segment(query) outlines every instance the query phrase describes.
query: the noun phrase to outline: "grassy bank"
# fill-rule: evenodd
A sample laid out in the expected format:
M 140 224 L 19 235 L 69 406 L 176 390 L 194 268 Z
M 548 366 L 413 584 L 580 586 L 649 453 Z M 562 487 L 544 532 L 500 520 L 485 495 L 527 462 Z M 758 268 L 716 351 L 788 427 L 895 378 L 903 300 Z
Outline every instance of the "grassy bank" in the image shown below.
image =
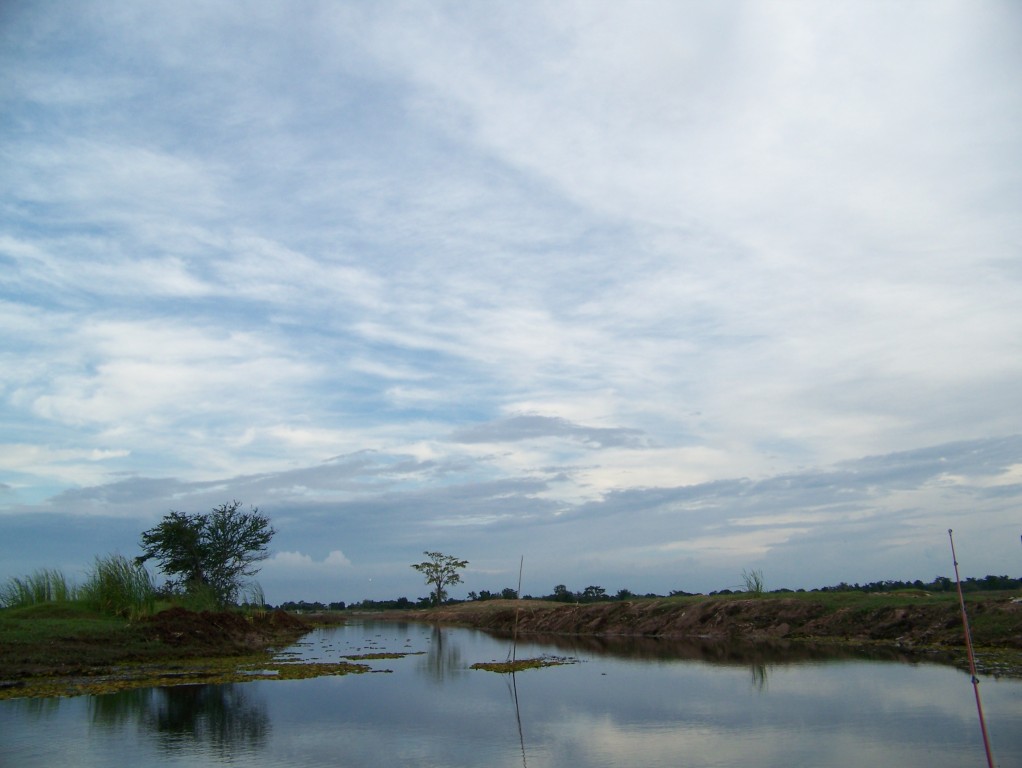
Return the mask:
M 309 624 L 283 612 L 257 614 L 194 612 L 175 607 L 133 620 L 102 613 L 81 602 L 52 602 L 0 610 L 0 698 L 98 693 L 140 686 L 253 679 L 251 670 L 266 667 L 275 649 L 291 644 L 312 628 Z M 318 674 L 335 674 L 341 671 L 362 671 L 354 668 L 319 670 Z M 309 669 L 293 669 L 290 676 L 309 676 Z

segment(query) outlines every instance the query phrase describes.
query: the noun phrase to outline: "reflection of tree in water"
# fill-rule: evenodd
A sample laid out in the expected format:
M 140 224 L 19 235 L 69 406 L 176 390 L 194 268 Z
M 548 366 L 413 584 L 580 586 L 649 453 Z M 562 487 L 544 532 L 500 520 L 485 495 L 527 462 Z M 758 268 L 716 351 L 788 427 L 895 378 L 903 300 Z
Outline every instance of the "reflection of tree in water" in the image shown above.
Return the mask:
M 899 649 L 883 648 L 866 648 L 800 641 L 783 640 L 754 642 L 737 639 L 725 639 L 655 636 L 550 635 L 535 633 L 529 635 L 529 641 L 555 647 L 573 656 L 591 655 L 657 661 L 695 660 L 723 666 L 741 666 L 757 664 L 773 666 L 845 659 L 900 662 L 912 662 L 915 657 Z M 510 637 L 509 633 L 494 633 L 498 637 Z
M 750 668 L 753 687 L 759 691 L 763 691 L 766 689 L 768 680 L 768 669 L 766 665 L 762 663 L 752 663 Z
M 4 703 L 4 705 L 18 709 L 40 718 L 56 713 L 60 707 L 62 699 L 57 697 L 46 697 L 44 698 L 31 698 L 13 699 Z
M 162 749 L 171 751 L 199 744 L 220 755 L 263 747 L 269 730 L 269 718 L 263 701 L 251 701 L 240 685 L 191 685 L 133 690 L 111 695 L 90 697 L 90 712 L 93 723 L 109 726 L 119 726 L 135 721 L 143 731 L 155 733 Z
M 94 724 L 112 727 L 121 726 L 139 719 L 139 715 L 149 707 L 149 702 L 157 689 L 147 688 L 139 688 L 111 694 L 92 696 L 87 698 L 90 721 Z
M 249 701 L 239 685 L 200 685 L 161 689 L 165 694 L 160 706 L 154 707 L 148 723 L 163 736 L 161 743 L 171 749 L 180 744 L 182 736 L 198 742 L 206 742 L 218 752 L 231 752 L 242 746 L 249 748 L 263 746 L 269 729 L 269 719 L 264 706 Z
M 462 661 L 461 649 L 457 643 L 453 644 L 445 644 L 445 634 L 439 625 L 433 625 L 430 645 L 426 655 L 422 659 L 421 666 L 435 681 L 440 682 L 453 673 L 464 671 L 466 666 Z

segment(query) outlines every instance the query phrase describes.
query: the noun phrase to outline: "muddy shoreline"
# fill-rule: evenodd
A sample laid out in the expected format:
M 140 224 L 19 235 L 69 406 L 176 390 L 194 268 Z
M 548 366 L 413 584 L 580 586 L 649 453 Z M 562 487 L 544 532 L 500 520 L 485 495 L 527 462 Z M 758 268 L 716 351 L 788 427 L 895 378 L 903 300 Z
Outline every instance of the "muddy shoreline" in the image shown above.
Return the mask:
M 433 609 L 384 612 L 377 616 L 386 620 L 425 621 L 466 626 L 493 632 L 540 636 L 600 639 L 605 646 L 617 638 L 638 638 L 684 640 L 705 651 L 721 643 L 751 648 L 758 646 L 839 646 L 875 653 L 889 652 L 907 660 L 930 659 L 963 666 L 968 662 L 959 605 L 952 600 L 900 595 L 883 598 L 856 600 L 845 606 L 803 598 L 714 599 L 706 598 L 683 601 L 668 598 L 575 605 L 537 601 L 492 601 L 460 604 Z M 979 671 L 1022 678 L 1022 603 L 1008 595 L 970 600 L 968 610 Z
M 827 638 L 851 641 L 883 641 L 905 646 L 919 645 L 964 646 L 964 636 L 958 604 L 950 602 L 892 602 L 890 606 L 856 605 L 836 608 L 821 602 L 793 598 L 707 599 L 683 603 L 652 599 L 578 605 L 530 601 L 488 601 L 481 610 L 469 603 L 436 609 L 393 612 L 389 616 L 469 625 L 477 628 L 510 631 L 517 625 L 519 632 L 609 635 L 684 636 L 721 639 L 739 637 L 752 641 L 782 638 L 820 639 Z M 972 601 L 968 607 L 974 643 L 978 646 L 1004 647 L 1022 650 L 1022 603 L 1002 598 Z

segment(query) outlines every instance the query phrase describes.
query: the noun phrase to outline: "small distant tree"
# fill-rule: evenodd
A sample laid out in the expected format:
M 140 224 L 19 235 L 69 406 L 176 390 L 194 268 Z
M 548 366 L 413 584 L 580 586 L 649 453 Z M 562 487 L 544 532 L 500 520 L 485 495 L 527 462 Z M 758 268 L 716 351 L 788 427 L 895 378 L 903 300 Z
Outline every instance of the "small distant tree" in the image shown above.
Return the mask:
M 166 515 L 158 525 L 142 533 L 140 543 L 144 553 L 135 560 L 139 564 L 154 558 L 162 571 L 188 594 L 209 590 L 221 607 L 235 602 L 244 578 L 253 575 L 259 570 L 254 564 L 268 557 L 267 546 L 275 532 L 267 518 L 254 508 L 248 513 L 240 511 L 241 502 L 233 501 L 214 508 L 210 513 L 189 515 L 174 511 Z
M 440 606 L 446 596 L 446 586 L 461 583 L 461 576 L 459 571 L 468 565 L 468 561 L 438 552 L 424 551 L 428 560 L 410 566 L 424 575 L 426 584 L 434 586 L 433 597 L 434 605 Z
M 582 601 L 587 602 L 592 602 L 605 599 L 606 595 L 606 591 L 603 587 L 596 585 L 591 585 L 586 587 L 581 596 Z
M 563 584 L 559 584 L 554 587 L 552 595 L 552 600 L 559 602 L 574 602 L 576 599 L 576 595 L 572 592 Z

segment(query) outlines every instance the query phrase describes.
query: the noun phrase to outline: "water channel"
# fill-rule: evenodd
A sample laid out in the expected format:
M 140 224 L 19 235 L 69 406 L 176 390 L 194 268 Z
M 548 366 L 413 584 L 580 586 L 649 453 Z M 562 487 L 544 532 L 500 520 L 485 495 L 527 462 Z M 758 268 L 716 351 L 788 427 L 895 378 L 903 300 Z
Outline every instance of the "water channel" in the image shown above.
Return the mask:
M 811 766 L 933 768 L 986 765 L 969 675 L 950 666 L 801 648 L 778 649 L 703 646 L 658 640 L 520 639 L 515 652 L 518 659 L 546 657 L 571 663 L 505 675 L 471 669 L 473 663 L 507 660 L 510 641 L 477 631 L 412 623 L 354 623 L 315 631 L 289 650 L 287 658 L 328 662 L 365 654 L 396 653 L 402 656 L 368 661 L 371 672 L 340 677 L 141 689 L 106 695 L 59 699 L 23 699 L 0 702 L 0 765 L 30 768 L 70 764 L 78 768 L 119 765 L 371 766 L 585 768 L 600 766 Z M 997 765 L 1022 767 L 1022 680 L 982 677 L 980 688 Z

